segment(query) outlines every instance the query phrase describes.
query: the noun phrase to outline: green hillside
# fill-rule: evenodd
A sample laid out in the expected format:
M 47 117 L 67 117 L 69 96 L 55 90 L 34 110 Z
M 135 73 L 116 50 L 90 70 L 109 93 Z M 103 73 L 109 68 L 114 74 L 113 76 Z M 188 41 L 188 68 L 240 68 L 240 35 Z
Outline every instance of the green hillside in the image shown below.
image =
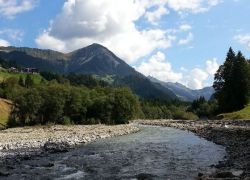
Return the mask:
M 0 82 L 4 81 L 4 80 L 9 78 L 12 77 L 18 78 L 23 77 L 24 79 L 27 75 L 28 74 L 20 73 L 12 73 L 5 71 L 0 71 Z M 33 78 L 35 84 L 39 84 L 41 82 L 42 78 L 40 75 L 41 74 L 32 74 L 32 78 Z
M 225 113 L 218 116 L 223 117 L 223 119 L 239 119 L 250 120 L 250 104 L 243 109 L 242 110 L 230 113 Z

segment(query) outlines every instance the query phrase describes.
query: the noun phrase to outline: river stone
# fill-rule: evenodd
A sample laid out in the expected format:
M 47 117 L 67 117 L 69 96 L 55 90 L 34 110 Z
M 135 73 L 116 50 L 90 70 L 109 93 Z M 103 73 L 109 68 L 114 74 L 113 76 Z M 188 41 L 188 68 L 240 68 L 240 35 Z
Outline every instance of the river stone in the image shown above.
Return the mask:
M 45 151 L 52 153 L 64 152 L 68 152 L 68 151 L 70 147 L 69 143 L 65 142 L 55 143 L 57 142 L 51 142 L 49 141 L 45 143 L 43 147 Z
M 243 171 L 241 170 L 232 170 L 232 174 L 235 176 L 241 176 L 243 173 Z
M 1 170 L 0 171 L 0 177 L 3 176 L 1 177 L 5 177 L 9 176 L 9 173 L 5 171 Z
M 227 171 L 223 171 L 221 172 L 217 172 L 215 176 L 217 178 L 231 178 L 236 177 L 231 173 L 233 172 Z
M 136 175 L 137 180 L 153 180 L 155 177 L 155 175 L 145 173 L 141 173 L 141 174 Z

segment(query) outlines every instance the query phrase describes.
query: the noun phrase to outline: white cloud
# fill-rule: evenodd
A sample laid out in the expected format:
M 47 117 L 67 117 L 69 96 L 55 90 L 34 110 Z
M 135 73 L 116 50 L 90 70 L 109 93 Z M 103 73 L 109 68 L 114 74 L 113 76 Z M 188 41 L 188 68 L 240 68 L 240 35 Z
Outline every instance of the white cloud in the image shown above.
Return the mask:
M 194 68 L 193 71 L 192 69 L 190 73 L 187 77 L 186 75 L 187 79 L 186 85 L 190 88 L 193 89 L 200 89 L 204 87 L 204 81 L 206 81 L 207 80 L 209 76 L 208 73 L 203 70 L 199 68 Z
M 205 63 L 205 67 L 203 68 L 195 68 L 188 72 L 189 71 L 186 71 L 183 79 L 181 80 L 183 84 L 192 89 L 199 89 L 203 88 L 208 85 L 209 81 L 210 80 L 214 78 L 214 74 L 215 74 L 219 67 L 219 65 L 217 62 L 217 58 L 213 58 L 212 60 L 207 60 Z
M 89 45 L 92 43 L 99 43 L 107 47 L 130 64 L 137 60 L 150 54 L 156 50 L 165 49 L 171 46 L 171 44 L 176 38 L 166 30 L 150 27 L 137 27 L 136 21 L 146 18 L 150 23 L 157 24 L 158 19 L 159 21 L 162 16 L 168 13 L 168 9 L 179 11 L 192 12 L 197 12 L 202 8 L 208 9 L 216 3 L 208 3 L 204 0 L 164 0 L 158 1 L 154 0 L 100 0 L 96 1 L 90 0 L 67 0 L 64 5 L 60 14 L 53 20 L 48 28 L 36 38 L 37 45 L 41 48 L 49 48 L 62 51 L 67 52 Z M 182 29 L 187 30 L 191 28 L 187 26 L 183 26 Z M 216 0 L 207 0 L 210 2 L 214 1 Z M 64 25 L 66 21 L 68 25 Z M 191 38 L 192 34 L 187 38 Z
M 2 46 L 7 47 L 5 46 L 10 46 L 10 43 L 8 41 L 1 39 L 0 40 L 0 48 Z
M 166 34 L 166 31 L 159 29 L 137 30 L 135 23 L 139 18 L 143 16 L 149 4 L 145 3 L 143 5 L 141 1 L 127 0 L 100 0 L 96 1 L 90 0 L 68 0 L 64 5 L 62 11 L 52 23 L 49 28 L 42 33 L 36 40 L 39 47 L 44 48 L 50 48 L 67 52 L 86 46 L 92 43 L 99 43 L 107 47 L 129 63 L 134 62 L 138 59 L 147 55 L 157 48 L 167 48 L 171 46 L 171 41 Z M 68 25 L 64 25 L 66 21 Z
M 190 31 L 188 35 L 186 38 L 182 39 L 179 40 L 178 44 L 181 45 L 186 45 L 190 43 L 193 39 L 194 38 L 192 33 Z
M 17 41 L 21 42 L 23 38 L 24 32 L 20 30 L 16 29 L 4 28 L 6 29 L 0 29 L 0 36 L 6 37 L 6 38 L 11 40 L 13 41 Z
M 8 18 L 14 18 L 17 14 L 28 11 L 32 9 L 36 6 L 37 0 L 0 0 L 0 15 L 1 15 Z
M 170 8 L 180 13 L 186 12 L 189 13 L 198 13 L 207 11 L 213 6 L 215 6 L 222 2 L 222 0 L 168 0 L 168 4 L 169 8 Z
M 190 71 L 191 72 L 186 71 L 186 73 L 183 79 L 181 80 L 183 84 L 192 89 L 199 89 L 203 88 L 208 85 L 208 81 L 214 78 L 214 74 L 215 74 L 219 67 L 219 65 L 217 62 L 217 58 L 213 58 L 212 60 L 207 60 L 205 64 L 205 68 L 195 68 Z
M 188 31 L 192 29 L 192 26 L 188 24 L 182 24 L 182 26 L 181 24 L 179 28 L 180 30 L 181 31 Z
M 211 60 L 207 60 L 206 63 L 206 72 L 210 75 L 214 75 L 217 71 L 219 68 L 219 64 L 217 63 L 217 59 L 215 58 Z
M 179 72 L 177 72 L 173 70 L 170 62 L 166 60 L 165 54 L 159 51 L 155 54 L 147 61 L 146 62 L 142 62 L 138 67 L 135 67 L 137 71 L 138 71 L 145 75 L 146 76 L 151 76 L 156 78 L 162 81 L 169 82 L 178 82 L 183 84 L 192 89 L 199 89 L 203 88 L 209 84 L 210 84 L 213 77 L 219 66 L 215 57 L 211 60 L 207 60 L 204 67 L 202 68 L 199 67 L 189 70 L 184 67 L 181 67 Z
M 152 11 L 146 12 L 145 16 L 149 22 L 153 24 L 157 24 L 157 21 L 164 15 L 169 14 L 169 12 L 164 6 L 160 6 L 154 11 Z
M 238 35 L 233 38 L 241 44 L 245 46 L 250 50 L 250 34 L 240 34 L 242 35 Z
M 38 44 L 42 44 L 43 47 L 49 49 L 53 49 L 59 51 L 64 51 L 65 49 L 65 44 L 64 42 L 49 35 L 48 32 L 44 32 L 43 34 L 36 39 L 36 43 Z
M 149 75 L 158 79 L 162 81 L 171 82 L 176 82 L 181 80 L 182 78 L 182 74 L 180 73 L 175 73 L 172 69 L 171 64 L 167 61 L 166 60 L 165 56 L 162 52 L 158 52 L 150 58 L 147 62 L 143 62 L 140 66 L 136 68 L 137 70 L 147 76 L 149 76 Z

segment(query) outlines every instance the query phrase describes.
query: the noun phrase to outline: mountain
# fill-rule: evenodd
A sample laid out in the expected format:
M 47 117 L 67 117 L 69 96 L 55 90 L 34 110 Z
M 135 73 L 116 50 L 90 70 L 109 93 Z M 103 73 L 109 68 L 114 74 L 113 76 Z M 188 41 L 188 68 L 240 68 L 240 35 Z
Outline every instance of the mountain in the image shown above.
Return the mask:
M 133 92 L 141 97 L 148 99 L 154 99 L 169 100 L 178 99 L 176 95 L 170 90 L 167 88 L 156 82 L 152 82 L 151 80 L 146 77 L 140 74 L 136 74 L 138 75 L 131 75 L 121 78 L 116 79 L 114 83 L 115 86 L 128 86 Z
M 98 44 L 93 44 L 87 47 L 65 54 L 60 52 L 49 50 L 44 50 L 32 48 L 3 47 L 0 47 L 0 58 L 10 61 L 15 61 L 19 65 L 27 67 L 32 67 L 37 68 L 41 71 L 51 71 L 59 73 L 71 73 L 71 72 L 83 74 L 110 75 L 126 76 L 127 75 L 136 74 L 137 72 L 131 67 L 113 53 L 106 48 Z
M 153 82 L 161 84 L 161 85 L 170 90 L 180 99 L 184 101 L 192 101 L 202 96 L 205 97 L 206 100 L 209 100 L 214 93 L 214 91 L 213 87 L 206 87 L 202 89 L 197 90 L 193 90 L 179 83 L 165 82 L 161 81 L 150 76 L 148 78 Z
M 7 61 L 14 61 L 18 65 L 26 67 L 30 67 L 37 68 L 41 71 L 50 71 L 62 74 L 74 73 L 79 74 L 88 74 L 101 76 L 112 75 L 112 77 L 115 77 L 114 86 L 127 86 L 131 88 L 133 92 L 142 98 L 155 98 L 167 100 L 175 99 L 177 98 L 175 94 L 167 88 L 163 86 L 159 83 L 151 81 L 146 77 L 127 64 L 104 46 L 97 44 L 93 44 L 91 45 L 77 50 L 69 53 L 63 53 L 51 50 L 44 50 L 33 48 L 29 48 L 21 47 L 23 48 L 13 47 L 0 47 L 0 59 L 3 59 Z

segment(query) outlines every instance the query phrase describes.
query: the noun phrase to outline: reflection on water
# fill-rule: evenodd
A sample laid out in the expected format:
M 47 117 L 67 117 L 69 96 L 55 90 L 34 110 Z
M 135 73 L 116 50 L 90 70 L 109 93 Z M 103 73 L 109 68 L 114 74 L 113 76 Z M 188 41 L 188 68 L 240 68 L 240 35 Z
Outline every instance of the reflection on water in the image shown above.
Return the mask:
M 192 179 L 197 176 L 198 172 L 202 172 L 211 170 L 209 166 L 216 163 L 224 157 L 225 151 L 223 147 L 214 144 L 198 137 L 192 133 L 171 128 L 148 126 L 147 127 L 141 126 L 142 131 L 138 133 L 110 139 L 100 140 L 94 143 L 82 146 L 67 153 L 56 154 L 52 154 L 48 157 L 44 157 L 22 162 L 13 171 L 12 175 L 7 178 L 12 179 L 40 179 L 128 179 Z

